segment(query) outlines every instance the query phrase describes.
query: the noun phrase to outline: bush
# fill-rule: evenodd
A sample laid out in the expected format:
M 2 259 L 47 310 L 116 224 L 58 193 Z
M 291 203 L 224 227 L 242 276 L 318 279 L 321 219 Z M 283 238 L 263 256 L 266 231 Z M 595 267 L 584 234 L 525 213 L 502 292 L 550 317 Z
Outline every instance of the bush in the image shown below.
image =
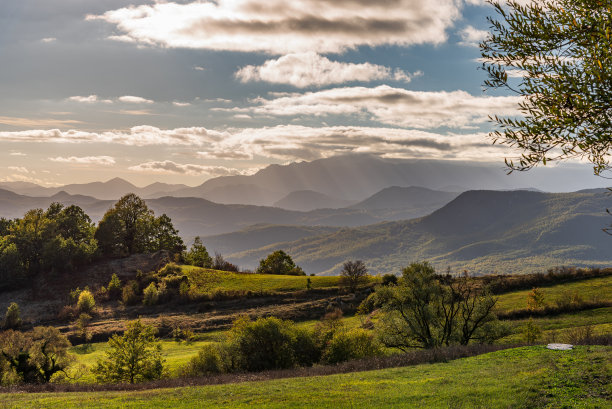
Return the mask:
M 120 298 L 122 294 L 122 287 L 121 282 L 116 274 L 113 274 L 110 281 L 108 285 L 107 291 L 110 299 L 116 300 Z
M 249 321 L 248 318 L 241 318 L 236 321 L 229 335 L 231 347 L 235 352 L 240 368 L 247 371 L 256 371 L 292 368 L 300 364 L 307 365 L 312 363 L 311 351 L 303 351 L 313 348 L 314 343 L 310 335 L 298 330 L 292 321 L 284 321 L 274 317 L 260 318 L 253 322 Z M 297 348 L 304 349 L 298 352 Z
M 536 342 L 541 336 L 542 332 L 541 328 L 534 322 L 531 317 L 522 328 L 522 333 L 524 342 L 528 344 L 532 344 Z
M 293 262 L 292 258 L 282 250 L 278 250 L 268 255 L 266 259 L 261 259 L 256 272 L 260 274 L 288 275 L 305 276 L 305 274 L 303 270 Z
M 140 320 L 129 323 L 123 336 L 113 335 L 108 343 L 109 348 L 106 352 L 106 357 L 98 361 L 92 370 L 99 382 L 126 382 L 133 383 L 158 379 L 162 377 L 164 361 L 161 354 L 161 345 L 155 335 L 156 330 L 152 327 L 142 324 Z
M 79 295 L 77 304 L 77 308 L 79 312 L 88 314 L 92 312 L 95 306 L 95 302 L 94 298 L 92 294 L 89 290 L 83 290 Z
M 323 354 L 323 361 L 330 364 L 334 364 L 354 359 L 360 359 L 368 357 L 378 356 L 382 355 L 382 349 L 372 333 L 361 328 L 357 328 L 350 331 L 339 331 L 335 333 L 329 344 Z
M 143 292 L 143 304 L 149 306 L 151 306 L 157 304 L 159 296 L 158 290 L 156 284 L 152 282 L 147 286 Z
M 20 309 L 17 303 L 14 302 L 9 305 L 6 312 L 3 325 L 4 329 L 16 329 L 20 327 L 22 323 Z
M 532 310 L 536 310 L 541 308 L 545 306 L 544 295 L 542 291 L 538 288 L 534 287 L 531 292 L 527 296 L 527 309 Z
M 134 281 L 130 281 L 123 287 L 122 296 L 122 302 L 126 305 L 134 305 L 138 303 L 139 299 L 138 293 L 139 287 L 138 282 Z
M 384 274 L 382 278 L 382 285 L 384 286 L 395 285 L 398 283 L 398 279 L 396 275 L 392 274 Z
M 229 368 L 224 361 L 224 346 L 217 344 L 205 344 L 200 350 L 197 356 L 191 359 L 189 363 L 179 371 L 182 376 L 191 377 L 197 377 L 223 373 L 228 372 Z

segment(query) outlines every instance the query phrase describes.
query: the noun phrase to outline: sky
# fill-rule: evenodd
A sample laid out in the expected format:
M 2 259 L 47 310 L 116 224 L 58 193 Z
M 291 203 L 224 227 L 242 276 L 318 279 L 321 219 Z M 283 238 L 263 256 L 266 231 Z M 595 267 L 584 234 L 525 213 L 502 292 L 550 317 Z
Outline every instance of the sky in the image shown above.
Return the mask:
M 140 186 L 157 181 L 197 185 L 212 177 L 237 174 L 251 174 L 269 164 L 311 160 L 343 154 L 368 153 L 388 158 L 417 158 L 503 162 L 503 157 L 516 155 L 486 138 L 492 126 L 488 115 L 517 115 L 517 96 L 483 91 L 484 72 L 480 70 L 478 42 L 484 38 L 493 9 L 482 0 L 186 0 L 164 1 L 120 0 L 1 0 L 0 15 L 0 181 L 28 181 L 49 186 L 122 177 Z

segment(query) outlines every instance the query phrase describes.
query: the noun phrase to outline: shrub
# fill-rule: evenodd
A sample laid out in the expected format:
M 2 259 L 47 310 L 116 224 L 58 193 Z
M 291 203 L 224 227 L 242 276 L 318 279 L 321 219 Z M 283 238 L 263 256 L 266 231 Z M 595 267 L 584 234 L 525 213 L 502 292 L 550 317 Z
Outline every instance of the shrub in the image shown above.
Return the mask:
M 260 274 L 291 275 L 304 276 L 305 274 L 303 270 L 293 262 L 292 258 L 282 250 L 278 250 L 268 255 L 266 259 L 261 259 L 256 272 Z
M 77 304 L 77 308 L 79 312 L 88 314 L 92 312 L 95 306 L 95 302 L 94 298 L 92 294 L 89 290 L 83 290 L 79 295 Z
M 126 305 L 134 305 L 138 303 L 139 298 L 138 294 L 139 288 L 138 282 L 134 281 L 130 281 L 123 287 L 122 296 L 122 302 Z
M 542 308 L 545 304 L 543 291 L 538 288 L 534 287 L 531 292 L 527 296 L 527 309 L 532 310 L 536 310 Z
M 224 361 L 224 346 L 217 344 L 205 344 L 200 350 L 197 356 L 191 359 L 189 363 L 180 370 L 181 376 L 193 377 L 206 376 L 228 372 L 229 368 Z
M 108 285 L 107 291 L 110 298 L 115 300 L 120 298 L 122 294 L 122 287 L 121 282 L 117 275 L 113 274 L 110 281 Z
M 329 344 L 323 354 L 323 360 L 327 363 L 334 364 L 350 360 L 382 355 L 382 349 L 372 333 L 361 328 L 357 328 L 350 331 L 339 331 L 335 333 Z
M 398 279 L 396 275 L 392 274 L 384 274 L 382 278 L 382 285 L 384 286 L 395 285 L 398 283 Z
M 162 377 L 164 361 L 161 354 L 161 345 L 155 336 L 155 331 L 153 327 L 142 324 L 140 320 L 129 323 L 123 336 L 113 335 L 108 343 L 109 348 L 104 358 L 98 361 L 92 370 L 99 382 L 127 382 L 132 383 L 158 379 Z
M 4 320 L 3 328 L 7 329 L 16 329 L 20 327 L 22 323 L 20 309 L 17 303 L 12 302 L 7 309 Z
M 340 284 L 348 289 L 349 291 L 354 293 L 357 289 L 359 285 L 365 282 L 367 278 L 367 269 L 363 261 L 358 260 L 356 261 L 348 261 L 343 264 L 343 268 L 341 274 Z
M 158 272 L 158 276 L 162 277 L 175 275 L 179 275 L 183 272 L 182 271 L 181 267 L 174 263 L 168 263 Z
M 156 284 L 152 282 L 147 286 L 143 292 L 143 304 L 149 306 L 151 306 L 157 304 L 159 296 L 158 290 Z
M 540 327 L 534 322 L 532 318 L 531 318 L 523 325 L 522 330 L 523 340 L 528 344 L 532 344 L 536 342 L 540 338 L 542 331 Z
M 297 348 L 304 348 L 305 344 L 310 349 L 314 343 L 306 338 L 310 335 L 297 330 L 293 322 L 284 321 L 274 317 L 260 318 L 253 322 L 243 317 L 236 321 L 229 335 L 230 343 L 237 356 L 240 368 L 249 371 L 256 371 L 291 368 L 301 364 L 308 364 L 311 359 L 306 355 L 310 353 L 296 352 Z
M 239 272 L 239 267 L 225 260 L 223 256 L 219 253 L 215 251 L 215 256 L 212 264 L 212 268 L 217 270 L 233 272 Z
M 89 314 L 81 313 L 76 322 L 76 327 L 80 336 L 82 337 L 85 343 L 89 343 L 92 339 L 92 335 L 89 329 L 89 325 L 91 322 L 92 318 Z

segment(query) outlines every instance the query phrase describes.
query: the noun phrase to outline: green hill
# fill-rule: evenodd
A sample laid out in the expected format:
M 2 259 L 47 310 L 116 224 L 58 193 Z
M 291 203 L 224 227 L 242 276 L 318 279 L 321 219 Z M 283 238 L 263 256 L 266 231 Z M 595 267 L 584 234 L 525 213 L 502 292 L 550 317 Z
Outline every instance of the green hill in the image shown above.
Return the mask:
M 335 274 L 346 259 L 364 259 L 373 273 L 397 273 L 404 266 L 415 260 L 429 260 L 440 270 L 450 267 L 454 270 L 467 269 L 474 273 L 518 273 L 542 271 L 557 265 L 608 266 L 612 263 L 609 250 L 612 240 L 600 230 L 612 221 L 605 211 L 610 205 L 610 197 L 604 193 L 561 193 L 557 194 L 523 191 L 470 191 L 464 193 L 442 208 L 423 218 L 405 221 L 383 223 L 362 227 L 341 229 L 330 233 L 235 253 L 228 256 L 232 261 L 245 266 L 251 265 L 273 249 L 283 248 L 309 273 Z
M 194 408 L 201 407 L 234 408 L 258 407 L 273 408 L 296 408 L 309 407 L 330 408 L 379 408 L 383 407 L 406 408 L 499 408 L 503 407 L 524 408 L 565 407 L 600 408 L 609 407 L 611 392 L 611 347 L 577 347 L 571 351 L 552 351 L 539 346 L 505 350 L 449 362 L 326 376 L 301 377 L 255 382 L 123 392 L 115 391 L 59 393 L 34 393 L 0 394 L 0 398 L 5 408 L 64 408 L 68 407 L 97 408 L 117 407 L 130 408 L 152 407 L 159 408 Z

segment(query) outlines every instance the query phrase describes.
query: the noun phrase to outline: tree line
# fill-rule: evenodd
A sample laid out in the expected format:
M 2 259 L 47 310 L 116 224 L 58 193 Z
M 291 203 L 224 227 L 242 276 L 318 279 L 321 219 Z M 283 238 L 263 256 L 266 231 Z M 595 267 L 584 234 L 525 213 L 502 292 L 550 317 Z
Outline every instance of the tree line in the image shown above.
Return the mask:
M 133 194 L 128 194 L 120 199 L 112 208 L 107 211 L 96 227 L 90 217 L 77 205 L 65 206 L 59 203 L 53 203 L 46 209 L 33 209 L 26 212 L 22 218 L 10 219 L 0 218 L 0 290 L 17 286 L 32 277 L 42 273 L 68 273 L 87 265 L 97 259 L 105 257 L 124 257 L 137 253 L 147 253 L 166 250 L 176 253 L 183 251 L 185 246 L 170 218 L 164 214 L 158 217 L 147 206 L 144 200 Z

